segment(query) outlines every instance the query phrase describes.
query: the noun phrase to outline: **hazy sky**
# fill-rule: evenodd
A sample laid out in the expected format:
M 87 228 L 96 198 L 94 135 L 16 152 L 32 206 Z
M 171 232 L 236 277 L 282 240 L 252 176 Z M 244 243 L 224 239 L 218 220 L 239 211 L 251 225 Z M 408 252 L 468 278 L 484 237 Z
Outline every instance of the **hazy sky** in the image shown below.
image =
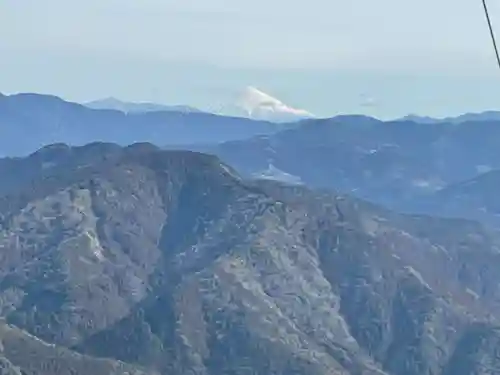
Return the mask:
M 0 91 L 8 93 L 26 91 L 53 93 L 72 100 L 89 100 L 109 95 L 128 100 L 147 100 L 168 103 L 193 104 L 204 108 L 215 107 L 235 91 L 247 85 L 254 85 L 295 105 L 323 115 L 351 112 L 368 113 L 383 117 L 414 113 L 441 115 L 500 107 L 500 72 L 496 68 L 480 0 L 201 0 L 0 0 Z M 490 1 L 492 17 L 500 39 L 500 1 Z

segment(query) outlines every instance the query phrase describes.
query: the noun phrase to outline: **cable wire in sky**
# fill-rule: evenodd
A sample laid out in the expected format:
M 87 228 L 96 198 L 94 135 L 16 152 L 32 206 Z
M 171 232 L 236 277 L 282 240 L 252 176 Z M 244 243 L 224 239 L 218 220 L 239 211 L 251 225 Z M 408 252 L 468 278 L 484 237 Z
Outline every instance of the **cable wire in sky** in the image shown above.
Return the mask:
M 496 57 L 498 66 L 500 69 L 500 57 L 499 52 L 497 46 L 496 40 L 491 21 L 487 5 L 486 0 L 482 0 L 486 18 L 488 25 L 492 41 Z

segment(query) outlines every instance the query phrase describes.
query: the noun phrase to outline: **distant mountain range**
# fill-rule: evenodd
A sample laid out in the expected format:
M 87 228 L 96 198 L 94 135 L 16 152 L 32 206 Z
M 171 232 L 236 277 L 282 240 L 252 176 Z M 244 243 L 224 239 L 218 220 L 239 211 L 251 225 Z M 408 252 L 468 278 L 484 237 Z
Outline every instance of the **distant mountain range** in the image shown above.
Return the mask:
M 419 123 L 427 124 L 446 123 L 456 123 L 473 122 L 492 121 L 496 121 L 500 122 L 500 111 L 484 111 L 486 112 L 474 113 L 469 113 L 454 117 L 439 118 L 435 118 L 426 116 L 410 115 L 406 116 L 401 119 L 403 121 L 413 121 Z
M 256 135 L 269 134 L 297 125 L 293 124 L 278 124 L 270 122 L 223 116 L 195 111 L 190 112 L 173 110 L 128 112 L 114 109 L 92 109 L 80 104 L 65 101 L 55 96 L 32 94 L 0 95 L 0 156 L 26 155 L 45 145 L 62 142 L 74 145 L 81 145 L 98 140 L 118 143 L 125 145 L 140 141 L 147 141 L 162 145 L 202 144 L 249 138 Z
M 163 151 L 150 144 L 135 144 L 128 147 L 96 142 L 79 148 L 57 143 L 39 150 L 28 157 L 0 159 L 0 373 L 12 375 L 182 375 L 187 374 L 210 375 L 493 375 L 500 367 L 500 233 L 475 222 L 399 214 L 349 196 L 266 180 L 248 181 L 215 156 L 186 151 Z M 360 118 L 356 130 L 367 135 L 372 122 Z M 313 131 L 304 142 L 315 140 Z M 403 142 L 401 133 L 392 140 Z M 310 150 L 318 147 L 317 137 Z M 342 142 L 351 137 L 345 132 Z
M 305 110 L 294 108 L 285 104 L 278 99 L 254 87 L 250 86 L 243 90 L 231 101 L 222 105 L 213 112 L 217 115 L 246 118 L 261 121 L 266 121 L 280 123 L 297 121 L 305 119 L 314 118 L 314 115 Z M 201 111 L 193 107 L 181 105 L 171 106 L 153 103 L 139 103 L 125 102 L 112 97 L 85 103 L 84 106 L 94 109 L 110 109 L 117 110 L 127 113 L 140 113 L 166 111 L 190 113 Z
M 179 105 L 169 106 L 155 103 L 145 102 L 135 103 L 122 101 L 112 97 L 102 99 L 84 103 L 82 104 L 88 108 L 97 109 L 108 109 L 121 111 L 125 113 L 135 113 L 158 112 L 165 111 L 190 113 L 197 112 L 202 112 L 194 107 Z
M 240 92 L 231 102 L 224 104 L 214 111 L 204 111 L 208 113 L 213 113 L 224 116 L 249 118 L 250 119 L 274 122 L 278 123 L 299 121 L 300 120 L 317 118 L 316 116 L 306 110 L 294 108 L 287 105 L 278 99 L 254 87 L 250 86 Z M 118 110 L 127 113 L 135 113 L 158 112 L 165 111 L 191 113 L 203 111 L 187 105 L 167 105 L 148 102 L 138 102 L 138 103 L 122 101 L 112 97 L 103 99 L 83 103 L 84 106 L 94 109 L 107 109 Z M 425 124 L 477 122 L 490 121 L 500 121 L 500 111 L 485 111 L 477 113 L 468 113 L 453 117 L 437 118 L 426 116 L 422 116 L 411 114 L 395 121 L 410 121 Z

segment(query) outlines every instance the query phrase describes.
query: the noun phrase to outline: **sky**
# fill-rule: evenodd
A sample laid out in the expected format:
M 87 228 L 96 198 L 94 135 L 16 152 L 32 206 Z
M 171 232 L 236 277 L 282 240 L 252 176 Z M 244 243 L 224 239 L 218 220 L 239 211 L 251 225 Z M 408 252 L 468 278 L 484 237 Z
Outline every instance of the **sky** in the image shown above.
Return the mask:
M 364 113 L 383 118 L 398 117 L 409 113 L 442 116 L 489 109 L 500 109 L 500 71 L 496 65 L 480 0 L 251 0 L 0 0 L 0 93 L 29 92 L 51 93 L 73 101 L 85 101 L 111 96 L 130 101 L 151 101 L 169 104 L 191 104 L 206 110 L 216 108 L 246 86 L 252 85 L 279 98 L 288 104 L 308 110 L 320 116 L 329 116 L 341 113 Z M 491 17 L 500 39 L 500 2 L 490 0 Z

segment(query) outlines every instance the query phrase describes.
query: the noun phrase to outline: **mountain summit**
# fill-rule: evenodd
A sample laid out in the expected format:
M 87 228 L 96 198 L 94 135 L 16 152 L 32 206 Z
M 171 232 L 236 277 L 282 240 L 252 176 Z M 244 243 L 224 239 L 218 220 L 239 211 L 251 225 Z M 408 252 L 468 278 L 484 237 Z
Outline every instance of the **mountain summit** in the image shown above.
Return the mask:
M 274 122 L 289 122 L 309 118 L 314 118 L 315 116 L 306 110 L 294 108 L 287 105 L 278 99 L 252 86 L 249 86 L 236 96 L 235 100 L 230 104 L 223 107 L 219 114 L 241 117 L 245 117 L 257 120 L 264 120 Z

